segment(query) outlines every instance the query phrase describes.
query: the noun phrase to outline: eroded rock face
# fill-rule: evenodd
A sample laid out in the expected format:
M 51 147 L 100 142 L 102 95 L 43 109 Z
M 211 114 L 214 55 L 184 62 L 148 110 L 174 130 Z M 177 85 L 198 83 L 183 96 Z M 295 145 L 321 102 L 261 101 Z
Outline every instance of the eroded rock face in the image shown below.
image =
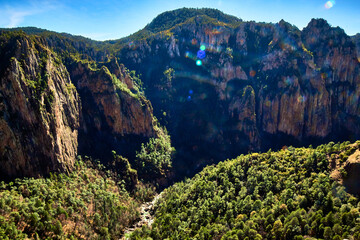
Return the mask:
M 286 145 L 314 144 L 331 140 L 355 139 L 360 137 L 360 66 L 354 42 L 339 28 L 333 28 L 323 19 L 313 19 L 305 29 L 301 31 L 282 20 L 277 24 L 242 22 L 235 28 L 217 21 L 210 22 L 201 15 L 190 21 L 176 26 L 167 32 L 163 32 L 138 42 L 132 42 L 131 47 L 120 52 L 119 57 L 126 66 L 142 73 L 147 95 L 154 107 L 154 113 L 168 128 L 179 153 L 197 167 L 199 162 L 209 162 L 233 157 L 249 150 L 265 150 L 270 147 L 277 148 Z M 164 79 L 164 71 L 172 67 L 176 71 L 170 86 Z M 201 60 L 203 65 L 197 66 L 195 61 L 200 59 L 197 55 L 201 45 L 205 46 L 206 57 Z
M 343 183 L 344 185 L 350 193 L 357 194 L 357 196 L 360 192 L 360 178 L 359 174 L 360 168 L 360 152 L 358 148 L 353 154 L 349 156 L 348 160 L 344 163 L 344 168 L 346 172 L 346 177 L 343 178 Z
M 151 137 L 156 137 L 159 131 L 153 118 L 152 107 L 150 103 L 138 90 L 126 68 L 115 60 L 104 63 L 102 67 L 93 69 L 87 61 L 68 61 L 66 67 L 55 53 L 48 47 L 46 39 L 39 37 L 29 36 L 20 33 L 0 36 L 0 60 L 0 179 L 9 179 L 17 177 L 44 175 L 54 171 L 64 172 L 72 169 L 75 159 L 79 154 L 91 156 L 105 162 L 112 160 L 112 150 L 134 161 L 136 150 Z
M 25 37 L 18 37 L 9 40 L 1 50 L 2 64 L 0 79 L 0 94 L 1 98 L 0 113 L 0 172 L 1 178 L 9 178 L 27 176 L 35 176 L 41 174 L 47 174 L 51 171 L 65 171 L 72 168 L 77 152 L 78 145 L 77 141 L 78 135 L 80 106 L 79 99 L 76 89 L 70 87 L 71 83 L 69 75 L 65 67 L 57 60 L 55 55 L 42 45 L 32 39 Z
M 111 158 L 111 151 L 114 150 L 126 157 L 133 159 L 142 142 L 144 142 L 151 137 L 156 137 L 156 133 L 152 111 L 152 107 L 149 101 L 136 90 L 134 88 L 134 84 L 123 65 L 120 65 L 115 61 L 108 63 L 108 67 L 103 66 L 99 69 L 91 69 L 88 63 L 84 63 L 80 61 L 74 62 L 69 68 L 70 74 L 82 100 L 81 124 L 79 141 L 81 154 L 89 154 L 102 159 Z

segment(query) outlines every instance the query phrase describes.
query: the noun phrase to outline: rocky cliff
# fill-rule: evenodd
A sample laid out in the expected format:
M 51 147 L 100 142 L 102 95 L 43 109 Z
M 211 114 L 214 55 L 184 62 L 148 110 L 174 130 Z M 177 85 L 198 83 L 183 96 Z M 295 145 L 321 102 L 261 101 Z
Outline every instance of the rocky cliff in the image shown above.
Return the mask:
M 45 46 L 41 44 L 38 39 L 22 35 L 6 36 L 2 35 L 0 40 L 1 44 L 0 93 L 1 100 L 0 111 L 0 172 L 1 178 L 8 178 L 24 176 L 33 176 L 54 171 L 65 171 L 72 168 L 77 153 L 78 143 L 79 114 L 81 109 L 77 90 L 71 87 L 70 77 L 64 65 L 57 59 L 56 55 Z
M 60 122 L 70 125 L 74 135 L 67 134 L 77 140 L 73 148 L 78 150 L 65 156 L 73 156 L 78 153 L 106 159 L 111 156 L 111 149 L 132 159 L 142 142 L 158 135 L 153 118 L 153 111 L 159 122 L 167 127 L 177 150 L 175 168 L 182 173 L 188 173 L 210 163 L 237 156 L 242 153 L 292 145 L 318 144 L 327 141 L 354 140 L 360 137 L 360 66 L 358 54 L 359 35 L 349 38 L 341 28 L 331 26 L 323 19 L 313 19 L 302 31 L 283 20 L 275 24 L 247 22 L 212 9 L 180 9 L 160 15 L 140 31 L 126 38 L 104 42 L 98 42 L 80 37 L 29 28 L 23 29 L 40 41 L 43 49 L 50 49 L 61 56 L 60 60 L 49 50 L 48 62 L 56 64 L 53 68 L 45 64 L 48 68 L 32 67 L 30 63 L 22 63 L 23 54 L 14 54 L 22 47 L 7 39 L 1 46 L 3 57 L 1 62 L 3 88 L 7 87 L 16 74 L 21 78 L 20 85 L 26 99 L 36 99 L 42 108 L 30 102 L 27 107 L 44 109 L 48 113 L 53 111 L 48 102 L 57 103 L 58 85 L 43 85 L 42 79 L 53 79 L 51 71 L 58 66 L 67 77 L 65 84 L 67 90 L 64 94 L 70 94 L 65 101 L 71 101 L 57 110 L 64 113 Z M 20 120 L 13 121 L 24 110 L 13 110 L 16 114 L 10 118 L 5 114 L 2 120 L 9 129 L 19 129 Z M 37 81 L 25 76 L 22 80 L 20 67 L 30 69 L 31 74 L 44 76 Z M 8 103 L 13 95 L 6 95 L 2 106 L 13 106 L 3 109 L 17 109 L 22 104 Z M 140 74 L 145 90 L 144 95 L 139 89 L 140 83 L 128 68 Z M 38 95 L 28 92 L 25 79 L 31 79 Z M 10 139 L 32 139 L 28 137 L 12 137 L 7 133 L 7 144 L 18 149 Z M 40 63 L 43 57 L 38 49 L 34 54 Z M 30 109 L 29 115 L 42 116 Z M 26 134 L 32 132 L 25 128 Z
M 236 156 L 250 150 L 265 150 L 269 148 L 279 148 L 285 145 L 297 145 L 316 144 L 329 140 L 357 139 L 360 135 L 360 101 L 360 68 L 355 45 L 342 29 L 332 27 L 323 19 L 314 19 L 301 31 L 283 20 L 276 24 L 271 24 L 239 21 L 225 22 L 205 14 L 200 13 L 184 21 L 142 39 L 128 38 L 128 44 L 118 54 L 119 59 L 128 67 L 142 73 L 147 95 L 154 107 L 154 113 L 167 126 L 182 160 L 187 159 L 195 168 L 206 163 Z M 167 74 L 170 68 L 172 75 L 170 79 Z M 161 19 L 154 19 L 158 26 Z
M 140 150 L 141 143 L 145 142 L 152 137 L 156 137 L 160 130 L 155 125 L 150 102 L 143 96 L 130 76 L 128 70 L 114 59 L 98 65 L 92 61 L 77 59 L 66 48 L 61 52 L 56 53 L 48 38 L 27 35 L 19 32 L 13 33 L 9 32 L 0 35 L 0 96 L 1 100 L 0 109 L 0 173 L 1 179 L 10 179 L 15 177 L 45 175 L 53 171 L 67 171 L 72 169 L 76 156 L 80 154 L 91 156 L 106 161 L 112 160 L 112 150 L 127 157 L 135 159 L 135 151 Z M 62 53 L 67 53 L 67 57 L 58 57 Z
M 360 63 L 360 33 L 357 34 L 353 36 L 352 35 L 352 39 L 355 45 L 356 45 L 357 51 L 358 60 Z
M 141 94 L 124 66 L 118 64 L 114 58 L 113 60 L 97 68 L 92 68 L 88 62 L 79 60 L 74 62 L 68 66 L 69 71 L 75 86 L 79 93 L 82 101 L 82 111 L 80 115 L 81 122 L 79 140 L 79 149 L 81 154 L 89 154 L 95 157 L 103 159 L 110 159 L 112 154 L 111 151 L 114 150 L 124 156 L 134 159 L 136 150 L 138 150 L 142 142 L 146 142 L 149 138 L 158 136 L 152 112 L 152 107 L 149 101 Z

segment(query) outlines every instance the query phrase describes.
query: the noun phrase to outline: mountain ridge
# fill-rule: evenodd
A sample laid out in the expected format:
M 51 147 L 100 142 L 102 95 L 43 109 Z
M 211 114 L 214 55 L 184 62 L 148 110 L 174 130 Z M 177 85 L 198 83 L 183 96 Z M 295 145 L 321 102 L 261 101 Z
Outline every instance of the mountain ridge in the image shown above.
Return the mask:
M 161 124 L 168 128 L 177 149 L 178 159 L 185 159 L 191 163 L 191 169 L 199 169 L 209 163 L 216 162 L 249 151 L 265 150 L 269 148 L 280 148 L 284 145 L 318 144 L 325 141 L 355 139 L 358 135 L 358 80 L 359 62 L 355 56 L 356 44 L 343 31 L 332 27 L 323 19 L 312 19 L 307 26 L 301 31 L 296 27 L 282 20 L 275 24 L 267 23 L 246 22 L 213 9 L 189 9 L 185 8 L 167 12 L 158 16 L 142 30 L 152 32 L 137 39 L 125 38 L 114 41 L 97 42 L 85 38 L 30 28 L 24 30 L 42 34 L 33 36 L 58 54 L 59 60 L 63 62 L 72 77 L 85 73 L 79 70 L 101 75 L 97 84 L 108 81 L 113 73 L 123 80 L 132 93 L 132 79 L 139 79 L 145 90 L 144 94 L 150 100 L 154 114 Z M 99 94 L 97 110 L 89 105 L 91 114 L 96 113 L 101 121 L 90 125 L 101 124 L 96 127 L 105 143 L 111 141 L 104 132 L 116 117 L 109 115 L 105 117 L 101 112 L 106 110 Z M 203 59 L 198 58 L 197 53 L 203 45 L 205 54 Z M 94 150 L 99 144 L 94 141 L 87 150 Z M 110 71 L 99 71 L 103 65 Z M 201 62 L 201 67 L 194 64 L 197 60 Z M 128 74 L 119 74 L 127 68 Z M 5 37 L 10 31 L 2 31 Z M 77 90 L 76 81 L 71 80 Z M 125 65 L 123 69 L 118 63 Z M 319 35 L 318 39 L 313 37 Z

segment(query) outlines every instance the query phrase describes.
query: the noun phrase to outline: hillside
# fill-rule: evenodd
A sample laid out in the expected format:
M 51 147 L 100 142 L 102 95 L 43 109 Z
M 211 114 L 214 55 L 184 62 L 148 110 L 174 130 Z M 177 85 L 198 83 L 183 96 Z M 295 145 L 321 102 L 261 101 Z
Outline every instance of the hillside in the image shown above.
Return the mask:
M 165 13 L 154 20 L 160 26 L 168 26 L 160 21 L 171 15 L 169 29 L 133 40 L 131 36 L 116 54 L 118 61 L 140 74 L 145 90 L 145 94 L 152 103 L 154 114 L 168 130 L 173 139 L 174 147 L 178 150 L 173 163 L 181 175 L 190 175 L 208 164 L 215 163 L 227 158 L 232 158 L 249 151 L 265 151 L 270 148 L 279 149 L 285 145 L 303 146 L 309 144 L 317 145 L 333 140 L 357 140 L 360 135 L 360 98 L 360 63 L 357 56 L 357 48 L 353 41 L 342 29 L 330 26 L 324 19 L 313 19 L 302 31 L 283 20 L 275 24 L 238 21 L 230 23 L 219 17 L 199 11 L 193 16 L 193 10 L 189 10 L 187 21 L 176 18 L 178 11 Z M 178 12 L 187 12 L 185 8 Z M 191 166 L 190 169 L 182 166 Z
M 138 239 L 360 239 L 359 197 L 360 145 L 360 105 L 360 35 L 348 36 L 341 28 L 332 26 L 323 19 L 314 19 L 302 30 L 282 20 L 276 24 L 247 22 L 213 9 L 182 8 L 161 14 L 141 30 L 125 38 L 101 42 L 78 36 L 31 27 L 0 30 L 0 238 L 11 239 L 118 239 L 138 228 L 131 238 Z M 156 214 L 153 226 L 144 226 L 154 219 L 149 214 Z M 154 193 L 168 187 L 161 195 Z M 159 204 L 153 213 L 155 199 Z
M 192 178 L 176 184 L 165 190 L 156 210 L 155 220 L 151 229 L 144 228 L 132 235 L 132 239 L 145 239 L 149 237 L 153 239 L 306 239 L 360 239 L 359 208 L 360 204 L 358 196 L 347 193 L 345 188 L 329 176 L 331 172 L 335 170 L 330 163 L 338 156 L 342 157 L 342 166 L 351 165 L 351 155 L 360 150 L 360 141 L 353 144 L 347 142 L 334 144 L 334 142 L 314 148 L 296 148 L 290 147 L 277 152 L 255 153 L 240 156 L 235 159 L 222 162 L 217 165 L 209 166 Z M 360 179 L 357 172 L 348 172 L 341 168 L 342 178 L 346 181 L 351 178 L 358 183 Z M 351 166 L 359 166 L 359 160 Z
M 0 91 L 2 101 L 0 107 L 1 112 L 0 127 L 2 134 L 0 141 L 0 154 L 1 160 L 0 173 L 0 179 L 11 180 L 18 177 L 48 176 L 50 172 L 71 172 L 77 155 L 87 155 L 101 160 L 103 164 L 108 165 L 111 160 L 114 151 L 129 159 L 131 165 L 141 171 L 144 166 L 151 169 L 141 178 L 155 181 L 166 176 L 171 165 L 170 156 L 172 151 L 169 137 L 166 132 L 157 122 L 153 115 L 151 103 L 147 99 L 139 88 L 140 83 L 136 76 L 113 58 L 103 62 L 96 62 L 88 59 L 75 47 L 75 43 L 68 39 L 50 38 L 34 35 L 28 35 L 23 32 L 12 32 L 5 31 L 0 36 Z M 160 156 L 169 156 L 155 162 L 149 157 L 154 151 Z M 156 174 L 157 178 L 147 176 L 151 173 Z M 149 150 L 156 145 L 159 149 Z M 142 155 L 136 156 L 142 150 Z M 61 51 L 56 51 L 62 46 Z
M 279 149 L 285 145 L 303 146 L 309 144 L 316 145 L 333 140 L 357 140 L 360 136 L 360 65 L 357 55 L 357 36 L 350 38 L 342 29 L 332 27 L 324 19 L 314 19 L 301 31 L 283 20 L 276 24 L 246 22 L 213 9 L 182 9 L 162 13 L 141 31 L 150 32 L 138 38 L 133 36 L 109 42 L 97 42 L 81 37 L 34 28 L 8 29 L 1 30 L 1 77 L 5 114 L 2 118 L 6 137 L 3 141 L 4 177 L 16 176 L 10 169 L 8 159 L 15 159 L 17 176 L 29 176 L 54 170 L 66 171 L 71 169 L 71 159 L 78 154 L 92 156 L 106 163 L 111 156 L 112 149 L 129 159 L 131 164 L 142 166 L 134 161 L 142 143 L 149 142 L 150 138 L 159 138 L 164 135 L 159 123 L 167 129 L 176 151 L 173 161 L 176 177 L 191 176 L 205 166 L 250 151 L 265 151 L 270 148 Z M 30 161 L 26 158 L 34 152 L 40 152 Z M 51 162 L 47 161 L 36 159 L 50 156 Z M 6 83 L 13 78 L 10 88 Z M 31 129 L 43 129 L 39 133 Z M 27 174 L 23 168 L 27 163 Z M 61 104 L 64 98 L 68 104 Z
M 153 195 L 153 188 L 140 186 L 130 196 L 123 183 L 110 172 L 105 173 L 105 168 L 100 163 L 95 164 L 89 159 L 78 159 L 71 174 L 53 174 L 48 178 L 41 178 L 35 179 L 31 178 L 17 179 L 9 183 L 0 182 L 0 239 L 98 239 L 114 239 L 122 235 L 126 227 L 136 221 L 139 216 L 140 203 Z

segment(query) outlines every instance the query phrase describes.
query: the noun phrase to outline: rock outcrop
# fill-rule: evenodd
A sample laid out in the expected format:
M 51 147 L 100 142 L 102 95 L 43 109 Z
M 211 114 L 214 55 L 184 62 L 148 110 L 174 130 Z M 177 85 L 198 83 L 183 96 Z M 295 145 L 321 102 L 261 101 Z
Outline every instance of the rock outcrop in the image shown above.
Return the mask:
M 58 61 L 57 56 L 34 38 L 23 36 L 14 36 L 9 39 L 2 38 L 1 43 L 0 96 L 1 100 L 0 111 L 0 178 L 8 178 L 46 174 L 52 171 L 65 171 L 72 168 L 77 152 L 78 144 L 77 140 L 78 136 L 80 105 L 78 93 L 75 88 L 71 88 L 71 82 L 70 77 L 64 65 Z
M 360 66 L 354 42 L 339 28 L 332 27 L 323 19 L 313 19 L 306 28 L 302 31 L 282 20 L 276 24 L 245 22 L 225 23 L 201 13 L 169 29 L 137 41 L 133 41 L 119 52 L 119 58 L 128 68 L 136 70 L 142 74 L 147 96 L 154 106 L 154 113 L 168 128 L 181 159 L 189 159 L 194 168 L 202 164 L 233 157 L 250 150 L 265 150 L 269 148 L 279 148 L 285 145 L 297 145 L 316 144 L 331 140 L 353 140 L 360 137 Z M 170 88 L 169 83 L 164 80 L 164 71 L 170 68 L 175 69 Z M 198 55 L 202 45 L 206 55 Z
M 177 152 L 175 169 L 187 174 L 205 165 L 251 151 L 281 148 L 285 145 L 300 145 L 317 144 L 329 141 L 355 140 L 360 137 L 360 81 L 359 34 L 350 38 L 342 29 L 332 27 L 323 19 L 313 19 L 302 31 L 283 20 L 276 24 L 246 22 L 212 9 L 180 9 L 172 12 L 161 14 L 142 30 L 127 38 L 102 43 L 83 38 L 41 31 L 41 37 L 31 36 L 40 43 L 32 55 L 24 50 L 26 44 L 3 37 L 1 69 L 2 124 L 4 144 L 2 161 L 9 162 L 5 149 L 20 149 L 16 156 L 24 156 L 29 153 L 20 153 L 30 144 L 13 141 L 31 141 L 31 146 L 45 142 L 50 145 L 43 155 L 48 156 L 50 151 L 70 158 L 79 153 L 103 159 L 111 158 L 111 149 L 131 160 L 141 143 L 158 135 L 153 118 L 153 111 L 160 123 L 168 129 Z M 45 129 L 50 129 L 49 139 L 35 140 L 34 134 L 45 135 L 38 126 L 36 133 L 29 130 L 29 125 L 21 122 L 41 125 Z M 141 75 L 146 94 L 140 93 L 132 70 Z M 49 50 L 38 50 L 50 48 L 59 54 L 65 65 Z M 65 143 L 77 138 L 72 147 Z M 50 127 L 52 121 L 59 121 L 55 127 Z M 65 137 L 55 131 L 67 131 Z M 45 55 L 50 57 L 42 64 Z M 24 62 L 27 58 L 36 60 Z M 35 90 L 29 89 L 33 84 Z M 50 146 L 56 146 L 56 151 Z
M 141 143 L 147 142 L 149 138 L 156 137 L 159 132 L 153 117 L 151 104 L 141 93 L 132 79 L 127 69 L 114 59 L 101 64 L 97 68 L 95 61 L 76 60 L 73 54 L 65 49 L 57 54 L 53 48 L 57 49 L 61 42 L 51 49 L 48 44 L 50 40 L 42 37 L 10 32 L 0 35 L 0 135 L 0 179 L 11 179 L 16 177 L 45 175 L 56 170 L 60 172 L 71 170 L 78 154 L 86 155 L 101 159 L 104 163 L 113 159 L 112 150 L 134 161 L 136 151 L 140 149 Z M 67 52 L 67 59 L 64 64 L 59 55 Z
M 98 68 L 91 68 L 88 62 L 80 61 L 73 62 L 68 68 L 75 86 L 79 93 L 82 100 L 82 111 L 80 115 L 81 123 L 79 141 L 81 154 L 89 154 L 101 159 L 110 159 L 112 155 L 111 151 L 114 150 L 127 158 L 134 159 L 136 150 L 139 150 L 141 143 L 157 135 L 151 104 L 137 89 L 124 66 L 118 64 L 116 60 L 114 60 Z

